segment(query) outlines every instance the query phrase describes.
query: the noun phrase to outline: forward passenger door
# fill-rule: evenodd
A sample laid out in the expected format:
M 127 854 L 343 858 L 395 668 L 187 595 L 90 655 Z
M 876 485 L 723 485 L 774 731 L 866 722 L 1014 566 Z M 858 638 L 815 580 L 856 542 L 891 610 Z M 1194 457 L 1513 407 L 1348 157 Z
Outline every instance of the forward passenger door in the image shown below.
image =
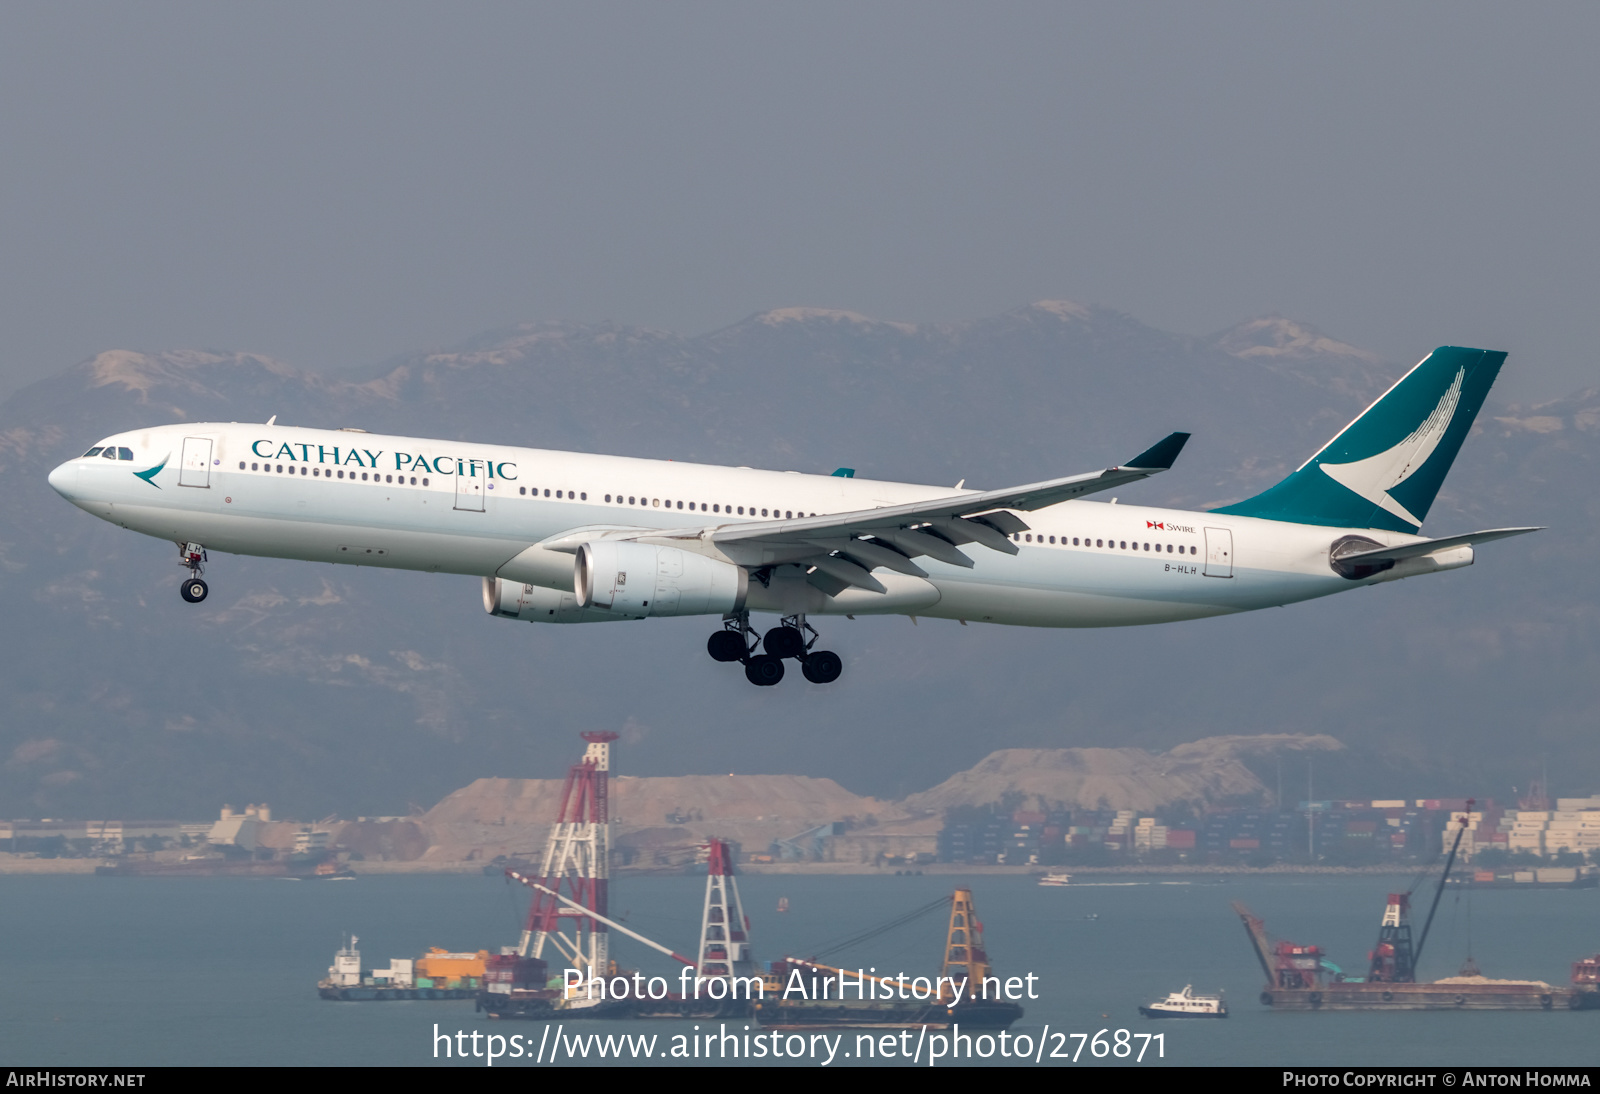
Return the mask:
M 201 437 L 186 437 L 183 442 L 179 472 L 179 486 L 188 487 L 209 488 L 209 474 L 211 465 L 213 442 L 211 438 Z

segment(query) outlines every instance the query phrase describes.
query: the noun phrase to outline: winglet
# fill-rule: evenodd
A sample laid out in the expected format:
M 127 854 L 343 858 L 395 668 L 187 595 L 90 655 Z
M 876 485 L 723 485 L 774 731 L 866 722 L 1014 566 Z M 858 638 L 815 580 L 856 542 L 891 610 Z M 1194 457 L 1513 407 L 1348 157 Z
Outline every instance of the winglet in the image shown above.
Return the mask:
M 1121 466 L 1131 468 L 1166 470 L 1172 466 L 1191 435 L 1186 432 L 1174 432 Z
M 852 468 L 841 467 L 832 472 L 830 477 L 834 477 L 853 478 L 856 470 Z

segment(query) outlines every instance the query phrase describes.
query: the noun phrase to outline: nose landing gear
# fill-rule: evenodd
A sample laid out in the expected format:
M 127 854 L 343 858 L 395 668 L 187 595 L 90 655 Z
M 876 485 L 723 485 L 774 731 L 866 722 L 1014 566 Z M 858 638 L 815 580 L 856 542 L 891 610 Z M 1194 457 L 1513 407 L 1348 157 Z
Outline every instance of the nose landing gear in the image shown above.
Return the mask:
M 785 617 L 762 638 L 750 625 L 747 611 L 724 618 L 724 629 L 709 636 L 707 647 L 710 657 L 720 662 L 743 662 L 747 679 L 756 686 L 769 687 L 781 682 L 785 671 L 784 660 L 791 657 L 801 662 L 803 676 L 814 684 L 830 683 L 838 679 L 842 671 L 842 660 L 833 651 L 812 651 L 820 636 L 807 622 L 803 615 Z
M 180 561 L 190 572 L 190 576 L 183 581 L 180 587 L 180 593 L 184 601 L 191 603 L 199 603 L 205 600 L 208 594 L 208 585 L 200 578 L 207 555 L 202 545 L 195 543 L 180 543 Z

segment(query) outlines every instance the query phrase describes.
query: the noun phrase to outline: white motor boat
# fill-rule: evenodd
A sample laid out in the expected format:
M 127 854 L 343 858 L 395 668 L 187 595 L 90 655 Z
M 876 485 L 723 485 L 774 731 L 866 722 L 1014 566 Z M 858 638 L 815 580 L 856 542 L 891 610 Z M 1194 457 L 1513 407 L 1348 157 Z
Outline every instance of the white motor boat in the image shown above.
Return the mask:
M 1040 878 L 1038 882 L 1039 886 L 1057 887 L 1069 885 L 1071 875 L 1064 871 L 1051 871 Z
M 1151 1018 L 1170 1018 L 1181 1017 L 1204 1018 L 1226 1018 L 1228 1013 L 1225 999 L 1219 995 L 1193 995 L 1191 985 L 1186 985 L 1182 991 L 1170 993 L 1164 1000 L 1139 1008 L 1141 1015 Z

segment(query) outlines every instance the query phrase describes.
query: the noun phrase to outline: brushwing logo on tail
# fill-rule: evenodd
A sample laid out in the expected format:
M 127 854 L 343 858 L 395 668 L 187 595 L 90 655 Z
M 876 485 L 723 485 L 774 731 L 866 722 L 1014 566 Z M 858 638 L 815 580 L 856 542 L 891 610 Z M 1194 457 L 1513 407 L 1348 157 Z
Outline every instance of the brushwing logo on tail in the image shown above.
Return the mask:
M 1454 379 L 1431 414 L 1416 430 L 1390 449 L 1367 458 L 1345 463 L 1320 463 L 1320 469 L 1332 479 L 1363 498 L 1414 526 L 1420 527 L 1422 521 L 1391 496 L 1390 491 L 1408 479 L 1427 462 L 1444 438 L 1461 397 L 1465 376 L 1465 368 L 1458 370 Z

